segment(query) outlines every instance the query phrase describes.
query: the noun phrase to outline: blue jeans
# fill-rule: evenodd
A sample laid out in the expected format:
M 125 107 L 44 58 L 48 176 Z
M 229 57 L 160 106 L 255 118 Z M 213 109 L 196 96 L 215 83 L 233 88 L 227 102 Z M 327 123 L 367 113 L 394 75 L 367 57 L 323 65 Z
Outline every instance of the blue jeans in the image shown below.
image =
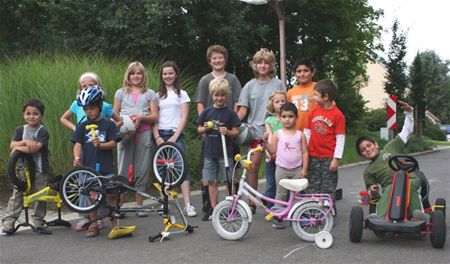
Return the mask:
M 172 137 L 175 132 L 175 130 L 162 130 L 158 129 L 159 135 L 164 141 L 168 141 L 169 138 Z M 182 133 L 178 138 L 176 142 L 175 142 L 182 150 L 185 154 L 186 156 L 186 146 L 184 138 L 184 134 Z M 189 172 L 186 177 L 187 182 L 188 181 L 191 181 L 191 178 Z M 187 164 L 186 165 L 187 167 Z
M 275 198 L 276 192 L 276 184 L 275 175 L 276 165 L 274 160 L 273 160 L 268 163 L 266 163 L 266 188 L 265 193 L 264 195 L 270 198 Z M 269 208 L 270 208 L 274 205 L 268 201 L 267 206 Z

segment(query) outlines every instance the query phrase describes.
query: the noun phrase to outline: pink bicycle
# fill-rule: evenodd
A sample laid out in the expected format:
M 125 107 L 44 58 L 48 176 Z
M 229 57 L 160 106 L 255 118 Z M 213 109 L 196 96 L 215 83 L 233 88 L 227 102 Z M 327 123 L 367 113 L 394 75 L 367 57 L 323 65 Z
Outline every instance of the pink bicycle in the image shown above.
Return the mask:
M 288 202 L 284 201 L 268 198 L 251 187 L 246 181 L 247 170 L 250 168 L 251 164 L 250 158 L 252 153 L 262 151 L 261 146 L 250 150 L 246 156 L 236 155 L 234 159 L 240 163 L 244 169 L 239 184 L 239 188 L 236 195 L 226 197 L 226 199 L 218 204 L 214 210 L 212 216 L 212 223 L 214 228 L 218 235 L 227 240 L 238 240 L 244 237 L 249 230 L 253 215 L 249 206 L 243 198 L 243 196 L 247 197 L 258 206 L 262 207 L 266 213 L 265 217 L 267 221 L 280 221 L 290 222 L 294 231 L 297 236 L 306 241 L 316 241 L 319 233 L 326 234 L 319 239 L 332 239 L 329 233 L 332 229 L 334 220 L 333 199 L 329 194 L 296 194 L 307 188 L 308 184 L 308 179 L 282 179 L 279 184 L 290 191 L 290 196 Z M 265 206 L 262 201 L 270 202 L 277 206 L 270 209 Z

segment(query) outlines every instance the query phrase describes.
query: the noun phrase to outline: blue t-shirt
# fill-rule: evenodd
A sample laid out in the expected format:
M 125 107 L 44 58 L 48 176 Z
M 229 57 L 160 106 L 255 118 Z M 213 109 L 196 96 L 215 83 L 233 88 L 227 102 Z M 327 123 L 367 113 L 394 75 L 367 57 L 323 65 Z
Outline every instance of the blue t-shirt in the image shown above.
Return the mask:
M 83 107 L 78 106 L 76 99 L 71 105 L 69 109 L 76 117 L 77 121 L 77 125 L 78 124 L 83 121 L 86 121 L 86 115 L 83 109 Z M 112 105 L 104 101 L 103 101 L 101 113 L 101 116 L 107 119 L 110 119 L 114 113 Z
M 229 131 L 234 127 L 239 127 L 241 123 L 239 118 L 236 113 L 227 107 L 220 108 L 208 107 L 201 113 L 196 122 L 198 126 L 203 124 L 208 121 L 216 121 L 224 124 Z M 223 158 L 223 154 L 221 136 L 219 132 L 215 130 L 212 130 L 206 133 L 205 139 L 204 158 Z M 231 140 L 227 135 L 226 138 L 227 153 L 229 157 L 233 157 L 233 148 Z
M 95 170 L 96 168 L 96 163 L 100 163 L 100 169 L 99 173 L 102 175 L 106 175 L 114 173 L 113 162 L 113 149 L 99 149 L 93 146 L 92 141 L 92 135 L 90 130 L 86 130 L 86 125 L 95 124 L 99 127 L 94 131 L 102 144 L 111 140 L 120 141 L 119 131 L 114 122 L 105 118 L 103 118 L 96 122 L 92 120 L 88 119 L 78 125 L 75 132 L 72 136 L 72 142 L 81 144 L 82 146 L 83 157 L 82 164 Z

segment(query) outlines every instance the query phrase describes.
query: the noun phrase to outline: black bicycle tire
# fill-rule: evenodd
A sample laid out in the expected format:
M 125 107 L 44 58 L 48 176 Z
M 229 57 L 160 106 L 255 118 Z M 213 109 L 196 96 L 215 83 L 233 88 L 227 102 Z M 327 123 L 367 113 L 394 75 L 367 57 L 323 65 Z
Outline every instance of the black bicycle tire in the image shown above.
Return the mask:
M 25 153 L 21 151 L 14 151 L 11 156 L 8 163 L 8 175 L 11 181 L 16 188 L 20 191 L 24 191 L 28 190 L 27 181 L 22 180 L 17 176 L 16 171 L 16 166 L 17 162 L 21 159 L 25 159 L 28 164 L 30 165 L 28 169 L 29 169 L 30 183 L 33 184 L 35 177 L 36 167 L 33 159 L 31 154 Z

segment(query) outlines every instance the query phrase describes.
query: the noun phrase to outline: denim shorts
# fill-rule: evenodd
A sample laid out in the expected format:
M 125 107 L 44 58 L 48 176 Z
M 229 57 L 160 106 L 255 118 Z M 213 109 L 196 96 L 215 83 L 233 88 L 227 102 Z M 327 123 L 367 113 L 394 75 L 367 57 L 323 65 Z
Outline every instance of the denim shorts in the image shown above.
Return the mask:
M 227 181 L 227 176 L 223 158 L 204 158 L 204 161 L 202 173 L 202 180 L 205 181 L 216 181 L 220 179 L 219 176 L 221 175 L 223 181 Z M 230 178 L 231 176 L 231 170 L 229 174 Z

